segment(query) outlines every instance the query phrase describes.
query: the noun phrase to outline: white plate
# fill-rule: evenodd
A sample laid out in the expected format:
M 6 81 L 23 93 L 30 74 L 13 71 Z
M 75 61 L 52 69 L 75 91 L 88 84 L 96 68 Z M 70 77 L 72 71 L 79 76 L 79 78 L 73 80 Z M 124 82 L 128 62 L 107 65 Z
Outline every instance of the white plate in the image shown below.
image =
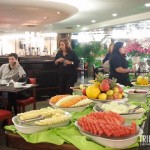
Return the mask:
M 106 138 L 99 136 L 97 136 L 83 132 L 81 128 L 77 123 L 76 121 L 75 124 L 78 128 L 81 134 L 89 138 L 97 143 L 107 147 L 121 149 L 125 149 L 127 148 L 136 142 L 139 136 L 141 136 L 143 134 L 143 130 L 137 126 L 139 132 L 137 134 L 123 138 Z
M 72 107 L 67 108 L 65 107 L 58 107 L 53 104 L 54 103 L 48 103 L 54 108 L 59 108 L 65 111 L 70 112 L 81 112 L 82 111 L 89 106 L 89 104 L 84 106 Z
M 108 100 L 104 100 L 92 99 L 95 104 L 101 103 L 105 103 L 114 101 L 118 103 L 121 103 L 119 102 L 124 103 L 129 100 L 127 99 L 129 98 L 124 97 L 126 98 L 120 99 Z
M 28 124 L 21 123 L 18 121 L 17 116 L 14 116 L 12 119 L 13 124 L 14 122 L 15 127 L 18 131 L 22 133 L 29 134 L 35 133 L 40 131 L 49 129 L 50 128 L 54 128 L 67 126 L 69 124 L 70 120 L 68 120 L 62 123 L 54 125 L 49 125 L 41 126 L 29 124 L 27 123 Z M 66 115 L 70 115 L 70 119 L 71 118 L 71 114 L 66 112 Z
M 135 86 L 133 87 L 140 88 L 150 88 L 150 83 L 147 85 L 139 85 L 134 82 L 131 83 Z

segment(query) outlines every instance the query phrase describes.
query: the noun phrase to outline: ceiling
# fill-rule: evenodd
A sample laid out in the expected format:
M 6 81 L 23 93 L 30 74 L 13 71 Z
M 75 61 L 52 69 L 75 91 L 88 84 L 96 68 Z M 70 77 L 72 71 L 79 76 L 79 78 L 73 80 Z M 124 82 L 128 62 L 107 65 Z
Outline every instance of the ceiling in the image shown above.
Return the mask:
M 50 32 L 59 32 L 63 33 L 68 32 L 76 32 L 91 29 L 103 27 L 113 27 L 122 24 L 130 22 L 135 22 L 143 20 L 150 20 L 150 7 L 145 7 L 144 4 L 146 3 L 150 3 L 150 0 L 0 0 L 0 34 L 13 33 L 22 33 L 26 31 Z M 111 15 L 115 13 L 119 14 L 115 17 Z M 91 20 L 95 20 L 97 22 L 92 23 Z

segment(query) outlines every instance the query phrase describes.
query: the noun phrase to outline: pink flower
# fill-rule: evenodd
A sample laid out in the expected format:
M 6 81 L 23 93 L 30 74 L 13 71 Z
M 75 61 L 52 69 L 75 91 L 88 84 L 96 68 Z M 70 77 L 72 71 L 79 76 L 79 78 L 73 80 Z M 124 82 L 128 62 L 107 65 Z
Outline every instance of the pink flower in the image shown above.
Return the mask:
M 147 40 L 143 41 L 139 41 L 135 39 L 134 40 L 130 41 L 132 40 L 128 41 L 128 42 L 126 46 L 125 45 L 125 50 L 127 54 L 129 54 L 133 52 L 135 52 L 145 54 L 150 54 L 150 41 Z

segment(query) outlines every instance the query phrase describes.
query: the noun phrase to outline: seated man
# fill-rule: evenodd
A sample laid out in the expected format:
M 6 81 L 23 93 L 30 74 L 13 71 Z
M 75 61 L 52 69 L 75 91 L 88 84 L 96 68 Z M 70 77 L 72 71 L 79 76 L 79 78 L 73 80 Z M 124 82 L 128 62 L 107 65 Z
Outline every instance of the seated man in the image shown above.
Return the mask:
M 11 53 L 10 55 L 9 53 L 8 59 L 9 63 L 5 64 L 3 64 L 0 68 L 0 79 L 5 80 L 8 82 L 11 80 L 15 81 L 16 82 L 20 80 L 21 79 L 26 77 L 26 74 L 23 68 L 19 63 L 18 61 L 18 57 L 16 53 Z M 14 113 L 17 114 L 17 107 L 16 98 L 16 94 L 14 93 L 9 92 L 8 94 L 7 92 L 8 96 L 8 109 L 11 109 L 12 105 L 14 108 Z M 6 95 L 6 91 L 5 93 L 2 94 L 5 95 Z

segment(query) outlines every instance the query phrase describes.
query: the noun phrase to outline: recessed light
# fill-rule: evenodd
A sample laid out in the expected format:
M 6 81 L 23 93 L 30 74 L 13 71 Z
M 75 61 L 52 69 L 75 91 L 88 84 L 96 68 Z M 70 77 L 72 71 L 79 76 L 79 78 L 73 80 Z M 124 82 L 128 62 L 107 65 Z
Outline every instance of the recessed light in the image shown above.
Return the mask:
M 111 15 L 115 17 L 117 16 L 117 13 L 115 13 L 113 14 Z
M 97 21 L 95 20 L 90 21 L 93 23 L 94 23 Z
M 146 7 L 150 7 L 150 3 L 146 3 L 145 5 Z
M 45 15 L 44 19 L 48 18 L 46 17 Z
M 75 25 L 78 27 L 80 27 L 80 25 Z
M 59 15 L 60 13 L 58 10 L 57 14 Z

